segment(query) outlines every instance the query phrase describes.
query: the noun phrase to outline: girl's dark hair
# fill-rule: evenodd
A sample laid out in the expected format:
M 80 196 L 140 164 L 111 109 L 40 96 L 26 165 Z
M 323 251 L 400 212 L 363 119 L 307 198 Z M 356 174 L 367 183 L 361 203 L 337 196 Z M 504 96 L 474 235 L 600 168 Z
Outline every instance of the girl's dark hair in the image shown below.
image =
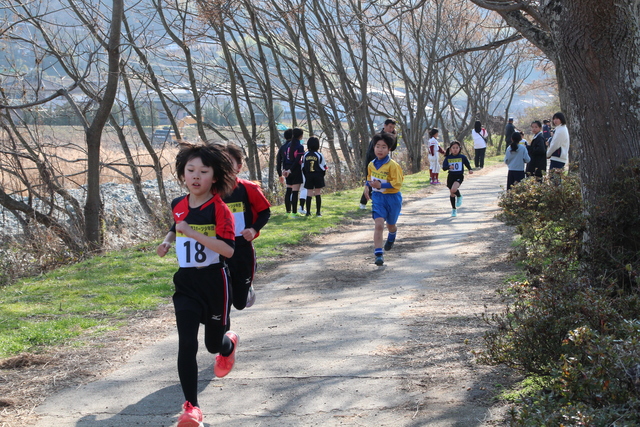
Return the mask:
M 449 156 L 450 154 L 450 150 L 453 145 L 457 145 L 462 149 L 461 143 L 459 141 L 455 140 L 453 141 L 452 141 L 447 149 L 446 148 L 445 156 Z
M 284 131 L 283 136 L 285 140 L 286 141 L 290 141 L 292 137 L 293 131 L 293 130 L 289 128 Z
M 533 121 L 531 124 L 535 124 L 539 127 L 542 128 L 542 123 L 538 120 Z
M 299 128 L 294 128 L 292 132 L 292 139 L 300 139 L 303 137 L 304 133 L 303 129 Z
M 512 134 L 511 138 L 510 151 L 517 151 L 518 149 L 519 144 L 522 139 L 522 135 L 521 133 L 516 131 Z
M 436 128 L 434 128 L 429 131 L 429 136 L 431 137 L 435 137 L 433 136 L 439 133 L 439 130 Z
M 312 151 L 315 152 L 319 150 L 320 148 L 320 142 L 318 138 L 313 136 L 309 137 L 307 141 L 307 145 L 308 151 Z
M 562 112 L 558 112 L 553 115 L 552 119 L 558 118 L 564 126 L 565 124 L 566 126 L 566 120 L 565 116 Z
M 200 158 L 204 165 L 213 168 L 213 176 L 215 181 L 212 185 L 212 191 L 224 197 L 232 191 L 235 185 L 235 179 L 233 173 L 233 167 L 230 158 L 226 153 L 223 146 L 216 144 L 193 144 L 184 142 L 179 144 L 180 149 L 176 157 L 176 174 L 179 180 L 183 182 L 184 180 L 186 163 L 195 158 Z
M 243 164 L 243 159 L 244 157 L 241 148 L 234 144 L 228 143 L 224 146 L 224 151 L 236 161 L 239 165 Z
M 475 132 L 479 134 L 481 131 L 482 130 L 481 123 L 479 120 L 476 120 L 474 126 L 474 128 Z

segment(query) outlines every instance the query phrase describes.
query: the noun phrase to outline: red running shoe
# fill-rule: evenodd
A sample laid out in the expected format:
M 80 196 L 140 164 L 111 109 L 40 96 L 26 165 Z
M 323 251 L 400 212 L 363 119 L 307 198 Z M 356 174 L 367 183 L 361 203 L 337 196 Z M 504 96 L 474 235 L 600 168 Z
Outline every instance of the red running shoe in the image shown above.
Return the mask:
M 184 412 L 179 416 L 177 427 L 202 427 L 203 416 L 201 411 L 199 407 L 195 407 L 187 400 L 183 405 Z
M 236 333 L 232 331 L 228 331 L 225 335 L 233 342 L 234 346 L 233 351 L 227 356 L 223 356 L 219 353 L 216 357 L 214 368 L 214 372 L 215 376 L 221 378 L 227 375 L 232 369 L 234 365 L 235 359 L 235 355 L 237 347 L 239 341 L 239 337 Z

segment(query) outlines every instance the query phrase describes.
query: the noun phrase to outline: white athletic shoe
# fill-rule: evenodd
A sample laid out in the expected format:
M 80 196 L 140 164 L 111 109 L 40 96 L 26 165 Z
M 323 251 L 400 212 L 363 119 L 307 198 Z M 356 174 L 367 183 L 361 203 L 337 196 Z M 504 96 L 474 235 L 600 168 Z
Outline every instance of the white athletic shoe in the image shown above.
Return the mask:
M 256 294 L 254 290 L 253 286 L 251 286 L 248 293 L 247 300 L 245 307 L 248 308 L 252 306 L 255 302 L 256 298 Z
M 307 214 L 306 213 L 306 210 L 301 207 L 299 207 L 298 210 L 298 214 L 303 215 Z
M 367 208 L 366 205 L 367 204 L 362 204 L 362 202 L 359 206 L 360 211 L 361 210 L 365 210 Z

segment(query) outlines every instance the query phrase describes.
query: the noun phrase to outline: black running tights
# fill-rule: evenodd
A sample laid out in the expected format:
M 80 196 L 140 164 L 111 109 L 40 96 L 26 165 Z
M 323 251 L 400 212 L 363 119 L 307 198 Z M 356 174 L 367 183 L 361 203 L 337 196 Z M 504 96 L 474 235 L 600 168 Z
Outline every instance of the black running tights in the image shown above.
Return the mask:
M 452 209 L 456 209 L 456 198 L 457 197 L 460 197 L 461 194 L 459 190 L 455 192 L 456 196 L 456 197 L 450 197 L 450 201 L 451 203 Z
M 196 356 L 198 349 L 198 337 L 200 313 L 189 310 L 183 310 L 176 313 L 176 320 L 179 338 L 178 357 L 177 365 L 178 367 L 178 373 L 185 399 L 195 406 L 198 406 L 197 396 L 198 390 L 198 368 Z M 205 345 L 209 353 L 216 353 L 229 354 L 233 348 L 233 344 L 229 338 L 224 335 L 227 329 L 226 325 L 221 325 L 219 321 L 212 321 L 205 325 Z

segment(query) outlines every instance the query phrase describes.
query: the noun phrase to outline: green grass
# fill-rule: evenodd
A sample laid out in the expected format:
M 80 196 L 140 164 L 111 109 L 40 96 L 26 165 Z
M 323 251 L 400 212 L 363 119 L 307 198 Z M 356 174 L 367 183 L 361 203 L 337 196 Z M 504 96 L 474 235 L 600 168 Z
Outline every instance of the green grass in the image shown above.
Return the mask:
M 548 377 L 534 376 L 530 376 L 521 381 L 516 387 L 505 389 L 497 396 L 498 399 L 513 403 L 519 402 L 524 398 L 528 396 L 532 396 L 541 390 L 548 388 L 550 384 L 550 380 Z
M 87 334 L 98 334 L 119 327 L 127 317 L 141 310 L 155 310 L 161 304 L 168 302 L 173 291 L 172 276 L 178 267 L 173 250 L 163 258 L 158 257 L 155 250 L 160 240 L 95 257 L 76 264 L 63 267 L 40 276 L 23 280 L 16 284 L 0 288 L 0 359 L 24 352 L 39 352 L 56 345 L 78 339 Z M 276 261 L 284 252 L 285 247 L 302 243 L 311 236 L 320 234 L 349 219 L 358 219 L 370 217 L 370 211 L 357 209 L 363 188 L 359 188 L 323 195 L 322 206 L 323 217 L 286 217 L 283 206 L 272 206 L 272 217 L 255 243 L 258 259 Z M 429 185 L 429 175 L 428 171 L 406 176 L 402 191 L 404 195 L 409 195 Z M 446 173 L 442 173 L 441 179 L 446 179 Z
M 86 333 L 101 333 L 114 327 L 123 319 L 137 311 L 155 309 L 172 294 L 171 276 L 175 270 L 175 259 L 171 257 L 160 258 L 155 253 L 155 244 L 148 244 L 95 257 L 77 264 L 66 266 L 44 275 L 28 279 L 0 290 L 0 358 L 28 351 L 38 351 L 48 346 L 62 343 Z

